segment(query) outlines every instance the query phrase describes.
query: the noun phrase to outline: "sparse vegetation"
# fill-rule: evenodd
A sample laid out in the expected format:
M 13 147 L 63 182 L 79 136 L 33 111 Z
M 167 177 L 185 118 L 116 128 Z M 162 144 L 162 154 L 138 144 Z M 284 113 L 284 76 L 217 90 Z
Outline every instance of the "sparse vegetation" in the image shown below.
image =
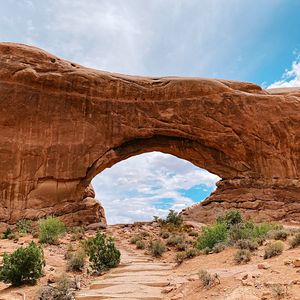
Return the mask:
M 152 256 L 155 257 L 161 257 L 162 255 L 166 250 L 165 244 L 162 241 L 158 240 L 152 240 L 154 241 L 150 241 L 149 246 L 149 250 Z
M 166 239 L 170 237 L 170 232 L 166 231 L 161 231 L 160 236 L 164 239 Z
M 70 253 L 67 264 L 67 271 L 82 271 L 85 263 L 86 254 L 83 248 L 79 248 L 74 252 Z
M 176 246 L 176 250 L 178 251 L 182 251 L 186 250 L 187 246 L 187 244 L 183 242 L 182 243 L 178 243 Z
M 295 233 L 291 241 L 290 242 L 290 247 L 293 248 L 294 248 L 300 245 L 300 232 L 296 232 L 298 233 Z
M 83 245 L 86 252 L 89 257 L 89 260 L 92 268 L 95 272 L 100 273 L 106 270 L 117 266 L 120 262 L 120 252 L 115 246 L 113 239 L 98 231 L 95 237 L 90 238 L 84 241 Z
M 220 242 L 216 244 L 215 244 L 213 248 L 212 249 L 213 252 L 215 253 L 219 253 L 223 251 L 224 249 L 225 251 L 226 245 L 224 242 Z
M 251 252 L 247 249 L 240 249 L 235 253 L 234 258 L 234 260 L 237 264 L 246 263 L 250 261 L 251 259 Z
M 167 239 L 166 244 L 168 246 L 178 246 L 179 244 L 183 244 L 185 239 L 184 240 L 184 236 L 180 235 L 173 234 Z
M 204 270 L 200 270 L 198 274 L 199 278 L 201 281 L 203 286 L 208 288 L 220 283 L 219 275 L 215 273 L 216 274 L 211 275 L 208 271 Z
M 279 241 L 276 241 L 272 242 L 266 246 L 264 255 L 264 259 L 268 259 L 269 258 L 280 255 L 283 251 L 284 247 L 283 242 Z
M 174 210 L 169 210 L 169 212 L 166 218 L 167 219 L 162 219 L 157 217 L 156 215 L 154 218 L 154 220 L 162 225 L 171 224 L 176 226 L 180 226 L 183 222 L 182 216 L 177 212 Z
M 10 254 L 5 253 L 3 259 L 3 264 L 0 270 L 0 280 L 6 283 L 10 283 L 15 286 L 20 285 L 23 283 L 34 283 L 41 277 L 43 269 L 45 263 L 43 254 L 43 250 L 39 247 L 32 241 L 27 247 L 21 247 L 17 249 L 17 250 Z
M 139 234 L 135 234 L 130 240 L 131 245 L 132 244 L 136 244 L 138 241 L 142 240 L 142 238 Z
M 179 265 L 183 262 L 186 257 L 185 252 L 178 252 L 176 255 L 175 260 L 178 265 Z
M 39 300 L 73 300 L 74 298 L 74 293 L 71 288 L 72 287 L 72 283 L 70 279 L 66 274 L 62 274 L 60 278 L 56 287 L 50 286 L 48 285 L 39 290 L 37 298 Z
M 32 222 L 31 220 L 24 219 L 17 221 L 17 229 L 20 234 L 27 234 L 31 232 Z
M 198 255 L 198 253 L 199 253 L 197 249 L 191 247 L 187 249 L 186 248 L 185 254 L 186 258 L 192 258 Z
M 15 239 L 16 236 L 14 232 L 11 227 L 7 227 L 5 231 L 3 233 L 2 238 L 5 239 L 11 239 L 9 240 Z
M 276 299 L 280 299 L 284 298 L 287 294 L 287 288 L 282 284 L 277 283 L 279 284 L 275 284 L 271 286 L 271 289 L 273 293 L 276 298 Z
M 144 241 L 143 240 L 139 240 L 134 244 L 136 244 L 136 248 L 138 249 L 142 249 L 142 250 L 146 248 L 146 245 Z
M 254 251 L 257 250 L 259 245 L 258 245 L 257 241 L 248 239 L 241 239 L 239 240 L 235 243 L 235 246 L 240 249 L 245 249 L 250 251 Z
M 39 221 L 39 241 L 42 243 L 55 244 L 59 243 L 58 242 L 59 237 L 65 233 L 66 229 L 65 224 L 57 218 L 52 216 L 50 216 L 46 218 Z
M 268 232 L 267 237 L 275 240 L 280 240 L 284 241 L 286 240 L 288 236 L 288 232 L 286 230 L 280 229 L 278 230 L 272 230 Z

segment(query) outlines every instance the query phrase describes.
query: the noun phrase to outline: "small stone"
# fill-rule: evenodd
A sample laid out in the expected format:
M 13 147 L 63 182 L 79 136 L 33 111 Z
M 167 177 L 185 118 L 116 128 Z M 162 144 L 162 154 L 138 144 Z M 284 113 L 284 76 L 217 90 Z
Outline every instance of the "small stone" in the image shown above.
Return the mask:
M 249 281 L 251 280 L 245 279 L 247 280 L 242 280 L 242 285 L 245 286 L 253 286 L 253 282 Z
M 263 292 L 261 299 L 262 300 L 266 300 L 270 299 L 270 298 L 272 295 L 270 291 L 265 291 L 267 292 Z
M 257 265 L 258 269 L 268 269 L 271 267 L 269 265 L 261 263 L 262 264 L 259 264 Z
M 165 287 L 162 291 L 162 293 L 166 294 L 169 293 L 174 290 L 174 287 L 172 286 L 167 286 L 169 287 Z
M 49 274 L 48 279 L 47 277 L 47 281 L 49 284 L 54 283 L 58 280 L 57 279 L 54 275 L 55 274 Z
M 300 259 L 295 259 L 293 262 L 294 267 L 300 267 Z
M 184 294 L 180 293 L 176 295 L 171 298 L 171 300 L 174 300 L 183 299 L 183 295 Z

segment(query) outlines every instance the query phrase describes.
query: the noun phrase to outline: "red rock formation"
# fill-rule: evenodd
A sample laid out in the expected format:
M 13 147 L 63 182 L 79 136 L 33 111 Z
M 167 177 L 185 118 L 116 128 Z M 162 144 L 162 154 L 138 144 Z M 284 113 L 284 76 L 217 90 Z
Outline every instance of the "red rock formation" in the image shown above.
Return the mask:
M 152 151 L 159 151 L 172 154 L 190 161 L 196 165 L 218 175 L 223 179 L 215 193 L 200 205 L 183 213 L 189 218 L 207 221 L 217 212 L 225 208 L 237 207 L 260 218 L 275 219 L 299 219 L 300 209 L 300 155 L 300 93 L 295 91 L 282 95 L 272 95 L 255 84 L 221 80 L 170 77 L 158 78 L 135 77 L 104 72 L 86 68 L 58 58 L 39 49 L 19 44 L 1 43 L 0 51 L 0 222 L 13 224 L 20 218 L 36 219 L 48 214 L 61 215 L 68 223 L 104 221 L 103 209 L 93 200 L 94 194 L 88 186 L 94 176 L 117 162 L 136 154 Z

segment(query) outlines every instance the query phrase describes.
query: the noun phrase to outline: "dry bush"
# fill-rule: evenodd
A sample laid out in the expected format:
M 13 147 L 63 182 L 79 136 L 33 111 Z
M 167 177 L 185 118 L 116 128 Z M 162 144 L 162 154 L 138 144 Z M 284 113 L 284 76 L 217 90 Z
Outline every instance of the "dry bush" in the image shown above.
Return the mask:
M 251 252 L 249 250 L 245 249 L 240 249 L 235 253 L 234 257 L 234 261 L 238 264 L 247 263 L 251 260 Z
M 269 244 L 265 247 L 264 259 L 267 259 L 276 256 L 280 255 L 283 252 L 284 246 L 283 242 L 280 241 L 276 241 Z
M 161 257 L 162 255 L 166 250 L 165 244 L 160 240 L 152 240 L 154 241 L 150 241 L 149 246 L 149 250 L 150 252 L 153 257 Z
M 67 271 L 71 271 L 75 272 L 78 271 L 82 271 L 84 267 L 86 256 L 84 249 L 80 248 L 75 251 L 76 252 L 71 253 L 67 263 Z
M 294 248 L 300 245 L 300 232 L 296 232 L 298 233 L 295 233 L 291 241 L 290 242 L 290 247 L 293 248 Z
M 217 284 L 221 284 L 220 283 L 219 275 L 216 273 L 212 275 L 208 271 L 204 270 L 200 270 L 198 274 L 199 278 L 201 281 L 204 287 L 210 288 L 211 287 Z
M 252 251 L 253 251 L 257 250 L 259 245 L 258 245 L 257 241 L 248 239 L 240 239 L 242 240 L 238 240 L 235 244 L 236 247 L 240 249 L 246 249 Z
M 139 249 L 145 249 L 146 247 L 146 245 L 144 241 L 140 240 L 136 241 L 135 245 L 136 243 L 136 248 Z

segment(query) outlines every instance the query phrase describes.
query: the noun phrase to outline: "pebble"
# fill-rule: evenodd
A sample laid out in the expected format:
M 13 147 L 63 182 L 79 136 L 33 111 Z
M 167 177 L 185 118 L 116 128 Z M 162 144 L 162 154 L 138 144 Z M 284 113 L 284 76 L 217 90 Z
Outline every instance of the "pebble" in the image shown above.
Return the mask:
M 293 262 L 294 267 L 300 267 L 300 259 L 295 259 Z
M 261 263 L 262 264 L 259 264 L 257 265 L 258 269 L 268 269 L 271 267 L 269 265 Z

